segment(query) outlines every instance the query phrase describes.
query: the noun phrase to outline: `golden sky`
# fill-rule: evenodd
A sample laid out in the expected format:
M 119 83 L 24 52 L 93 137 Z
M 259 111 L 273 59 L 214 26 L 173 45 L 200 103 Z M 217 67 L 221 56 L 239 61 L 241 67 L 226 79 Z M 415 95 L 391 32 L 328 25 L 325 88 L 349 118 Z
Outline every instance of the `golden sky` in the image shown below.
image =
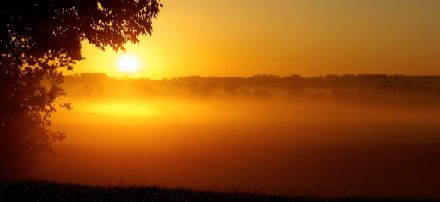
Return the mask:
M 297 74 L 308 76 L 317 75 L 354 73 L 421 74 L 427 75 L 440 74 L 440 0 L 208 0 L 162 0 L 164 6 L 155 23 L 152 37 L 142 37 L 140 44 L 128 45 L 126 54 L 139 58 L 140 66 L 139 71 L 129 76 L 159 79 L 169 77 L 194 75 L 209 76 L 249 76 L 259 73 L 284 75 Z M 87 58 L 76 65 L 74 73 L 89 72 L 103 72 L 111 76 L 121 77 L 123 73 L 117 68 L 118 60 L 124 53 L 115 53 L 110 49 L 103 52 L 84 42 L 83 55 Z

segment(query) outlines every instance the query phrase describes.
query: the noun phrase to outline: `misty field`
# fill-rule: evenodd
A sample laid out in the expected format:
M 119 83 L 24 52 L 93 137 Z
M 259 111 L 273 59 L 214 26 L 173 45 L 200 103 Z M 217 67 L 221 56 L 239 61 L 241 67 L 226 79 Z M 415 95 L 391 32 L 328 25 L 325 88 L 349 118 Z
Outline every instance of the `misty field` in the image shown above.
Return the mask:
M 180 100 L 151 102 L 153 101 L 137 101 L 139 109 L 117 110 L 117 114 L 96 111 L 93 102 L 84 105 L 78 104 L 76 110 L 54 117 L 54 126 L 70 134 L 65 141 L 55 146 L 55 153 L 41 157 L 33 168 L 31 177 L 71 182 L 109 184 L 125 183 L 130 184 L 151 184 L 197 188 L 212 188 L 227 189 L 231 187 L 251 187 L 256 190 L 286 194 L 336 195 L 343 193 L 351 195 L 428 196 L 436 195 L 440 179 L 438 157 L 440 153 L 438 132 L 440 128 L 438 112 L 409 109 L 355 108 L 348 106 L 305 103 L 285 103 L 277 101 L 224 101 L 208 100 L 190 101 Z M 125 103 L 117 100 L 108 105 L 123 107 Z M 142 109 L 148 107 L 142 115 Z M 130 103 L 131 108 L 137 105 Z
M 346 92 L 344 99 L 326 99 L 321 92 L 332 92 L 325 83 L 326 90 L 313 85 L 303 90 L 311 95 L 288 95 L 286 90 L 276 88 L 269 82 L 266 89 L 272 96 L 264 96 L 262 87 L 237 90 L 240 94 L 228 96 L 208 95 L 201 96 L 197 91 L 186 91 L 185 85 L 157 84 L 155 94 L 139 93 L 146 89 L 151 92 L 151 86 L 139 84 L 146 81 L 124 81 L 114 80 L 117 91 L 102 89 L 91 94 L 79 94 L 80 90 L 91 84 L 99 89 L 99 84 L 82 81 L 70 88 L 69 98 L 75 108 L 71 111 L 60 111 L 53 115 L 53 129 L 67 132 L 67 138 L 54 146 L 54 152 L 39 156 L 23 178 L 51 180 L 66 182 L 105 185 L 129 184 L 134 185 L 151 185 L 229 191 L 238 187 L 255 192 L 287 195 L 338 196 L 417 197 L 439 197 L 440 177 L 440 164 L 438 160 L 440 156 L 440 108 L 435 105 L 435 93 L 419 93 L 427 91 L 407 91 L 419 95 L 417 99 L 401 101 L 408 93 L 401 95 L 386 93 L 387 97 L 372 93 L 368 94 L 371 101 L 365 102 L 347 98 Z M 256 96 L 249 96 L 248 92 L 258 92 Z M 351 84 L 344 85 L 351 90 L 355 85 Z M 104 81 L 105 86 L 112 86 Z

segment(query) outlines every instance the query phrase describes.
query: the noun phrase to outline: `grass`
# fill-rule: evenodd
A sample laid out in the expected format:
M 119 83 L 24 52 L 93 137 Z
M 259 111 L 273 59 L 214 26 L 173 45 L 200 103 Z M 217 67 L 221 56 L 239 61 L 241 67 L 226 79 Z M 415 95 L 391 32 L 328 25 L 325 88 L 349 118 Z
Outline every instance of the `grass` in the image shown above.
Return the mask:
M 243 202 L 276 201 L 371 201 L 437 201 L 435 200 L 402 198 L 388 199 L 357 197 L 359 198 L 324 198 L 304 197 L 300 196 L 296 197 L 258 194 L 254 193 L 226 193 L 207 191 L 199 191 L 187 189 L 175 189 L 150 186 L 94 186 L 74 184 L 57 183 L 46 181 L 0 181 L 0 202 L 19 201 L 101 201 L 105 202 L 110 201 L 202 201 L 210 202 L 225 201 Z

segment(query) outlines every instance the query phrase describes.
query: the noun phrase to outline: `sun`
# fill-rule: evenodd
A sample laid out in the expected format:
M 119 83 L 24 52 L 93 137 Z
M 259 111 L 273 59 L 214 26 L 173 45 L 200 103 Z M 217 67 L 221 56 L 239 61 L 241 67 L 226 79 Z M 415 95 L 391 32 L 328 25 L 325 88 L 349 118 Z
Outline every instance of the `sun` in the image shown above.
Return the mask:
M 124 55 L 118 59 L 118 66 L 121 71 L 128 74 L 136 72 L 139 68 L 139 60 L 137 57 L 130 55 Z

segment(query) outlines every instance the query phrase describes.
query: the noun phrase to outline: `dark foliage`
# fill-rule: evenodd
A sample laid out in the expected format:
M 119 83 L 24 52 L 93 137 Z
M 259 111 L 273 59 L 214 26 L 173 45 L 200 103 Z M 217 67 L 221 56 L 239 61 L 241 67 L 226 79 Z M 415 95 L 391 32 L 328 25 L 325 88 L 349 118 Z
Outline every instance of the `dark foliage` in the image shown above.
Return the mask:
M 272 201 L 295 201 L 299 202 L 312 201 L 325 201 L 329 202 L 344 201 L 375 201 L 379 202 L 384 201 L 396 202 L 405 201 L 437 201 L 433 199 L 421 199 L 395 198 L 397 199 L 355 197 L 347 198 L 324 198 L 302 197 L 293 197 L 247 193 L 227 193 L 204 191 L 197 191 L 186 189 L 169 189 L 157 187 L 122 187 L 124 186 L 114 187 L 88 186 L 69 184 L 60 184 L 48 182 L 22 181 L 4 181 L 0 183 L 0 201 L 171 201 L 208 201 L 212 202 L 229 201 L 245 202 Z
M 77 61 L 82 59 L 81 52 L 81 42 L 85 40 L 99 48 L 111 47 L 114 51 L 123 50 L 126 42 L 137 43 L 139 35 L 152 34 L 152 19 L 156 17 L 161 6 L 158 0 L 0 0 L 0 143 L 0 177 L 6 175 L 7 170 L 17 171 L 17 165 L 27 161 L 29 156 L 38 151 L 48 151 L 52 142 L 65 138 L 63 133 L 48 130 L 51 115 L 59 105 L 70 110 L 70 105 L 57 103 L 57 98 L 65 93 L 59 85 L 63 82 L 61 68 L 72 69 L 72 65 Z

